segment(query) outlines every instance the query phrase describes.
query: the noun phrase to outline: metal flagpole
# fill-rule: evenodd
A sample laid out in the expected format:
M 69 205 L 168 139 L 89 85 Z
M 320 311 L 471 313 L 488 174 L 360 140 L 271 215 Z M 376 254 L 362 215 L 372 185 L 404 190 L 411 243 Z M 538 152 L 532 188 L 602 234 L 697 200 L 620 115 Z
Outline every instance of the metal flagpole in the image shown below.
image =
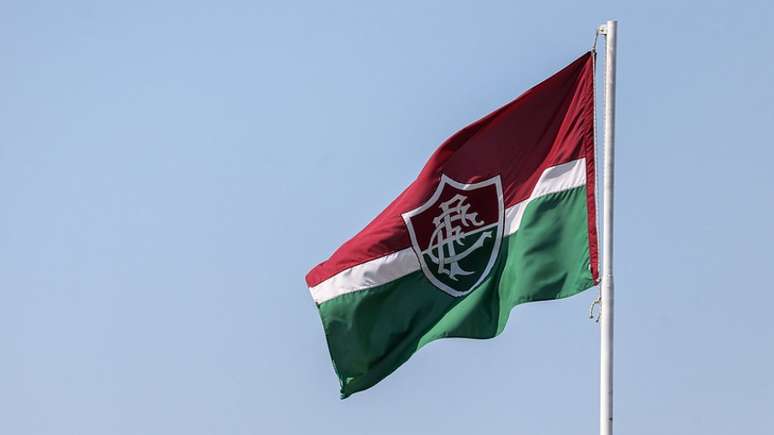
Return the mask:
M 616 44 L 617 21 L 611 20 L 599 27 L 600 34 L 605 35 L 606 45 L 605 73 L 604 128 L 604 168 L 603 191 L 603 221 L 602 235 L 603 243 L 600 322 L 601 326 L 600 405 L 600 435 L 612 435 L 613 421 L 613 336 L 614 314 L 613 252 L 613 203 L 614 181 L 614 147 Z

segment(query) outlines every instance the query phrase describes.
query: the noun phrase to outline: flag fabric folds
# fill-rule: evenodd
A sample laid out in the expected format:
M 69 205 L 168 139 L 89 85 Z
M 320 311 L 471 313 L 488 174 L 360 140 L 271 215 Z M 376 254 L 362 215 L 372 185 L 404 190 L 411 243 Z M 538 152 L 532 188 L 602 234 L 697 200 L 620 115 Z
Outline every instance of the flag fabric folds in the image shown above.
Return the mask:
M 593 55 L 589 52 L 513 101 L 454 134 L 434 152 L 416 179 L 373 221 L 307 274 L 306 280 L 321 317 L 333 365 L 340 380 L 342 398 L 371 387 L 407 361 L 412 354 L 428 342 L 445 337 L 492 338 L 503 331 L 512 307 L 525 302 L 559 299 L 574 295 L 597 284 L 598 272 L 594 185 L 594 126 Z

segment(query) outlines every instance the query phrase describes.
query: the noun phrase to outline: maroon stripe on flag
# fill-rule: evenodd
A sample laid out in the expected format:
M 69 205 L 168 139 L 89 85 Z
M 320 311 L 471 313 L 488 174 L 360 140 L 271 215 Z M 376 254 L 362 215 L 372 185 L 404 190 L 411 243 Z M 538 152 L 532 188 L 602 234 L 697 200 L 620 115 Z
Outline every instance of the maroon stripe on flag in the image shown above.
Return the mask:
M 528 198 L 543 171 L 547 168 L 585 157 L 587 164 L 587 181 L 593 188 L 593 73 L 591 53 L 586 53 L 571 64 L 509 103 L 461 130 L 445 141 L 433 154 L 415 181 L 406 189 L 381 213 L 359 233 L 336 250 L 330 258 L 313 268 L 306 276 L 307 284 L 312 287 L 346 269 L 409 247 L 410 239 L 401 214 L 414 209 L 425 202 L 434 193 L 442 173 L 460 183 L 476 183 L 500 174 L 502 183 L 505 206 L 511 206 Z M 593 202 L 593 189 L 589 189 L 589 226 L 590 238 L 596 246 L 596 225 L 592 228 Z M 592 251 L 592 269 L 596 268 L 596 247 Z

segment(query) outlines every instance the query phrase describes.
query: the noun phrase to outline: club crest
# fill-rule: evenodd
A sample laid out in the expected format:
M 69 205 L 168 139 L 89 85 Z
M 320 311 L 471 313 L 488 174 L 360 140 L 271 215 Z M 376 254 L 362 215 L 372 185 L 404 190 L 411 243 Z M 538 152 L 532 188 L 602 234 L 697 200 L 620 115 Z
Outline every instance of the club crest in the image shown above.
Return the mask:
M 472 184 L 459 183 L 442 174 L 439 185 L 429 200 L 419 207 L 402 215 L 409 232 L 413 249 L 426 276 L 436 287 L 453 296 L 464 296 L 478 286 L 488 275 L 495 263 L 499 252 L 503 229 L 503 194 L 499 175 L 484 181 Z

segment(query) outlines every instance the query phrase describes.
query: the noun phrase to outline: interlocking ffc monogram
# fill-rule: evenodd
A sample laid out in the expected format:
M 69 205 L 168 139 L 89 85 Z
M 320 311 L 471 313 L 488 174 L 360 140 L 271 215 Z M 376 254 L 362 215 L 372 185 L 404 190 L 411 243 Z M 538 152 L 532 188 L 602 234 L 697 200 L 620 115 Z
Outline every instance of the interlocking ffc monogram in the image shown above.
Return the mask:
M 466 271 L 459 266 L 459 261 L 467 257 L 476 250 L 482 248 L 484 239 L 491 237 L 491 233 L 482 233 L 476 241 L 462 252 L 456 253 L 455 245 L 460 244 L 462 238 L 467 235 L 462 230 L 471 227 L 482 227 L 485 223 L 478 218 L 478 212 L 468 212 L 470 205 L 466 203 L 467 197 L 458 193 L 451 199 L 440 204 L 441 214 L 433 219 L 435 227 L 430 240 L 430 247 L 426 252 L 430 259 L 438 266 L 437 270 L 439 274 L 447 274 L 451 280 L 457 280 L 456 275 L 472 275 L 473 271 Z

